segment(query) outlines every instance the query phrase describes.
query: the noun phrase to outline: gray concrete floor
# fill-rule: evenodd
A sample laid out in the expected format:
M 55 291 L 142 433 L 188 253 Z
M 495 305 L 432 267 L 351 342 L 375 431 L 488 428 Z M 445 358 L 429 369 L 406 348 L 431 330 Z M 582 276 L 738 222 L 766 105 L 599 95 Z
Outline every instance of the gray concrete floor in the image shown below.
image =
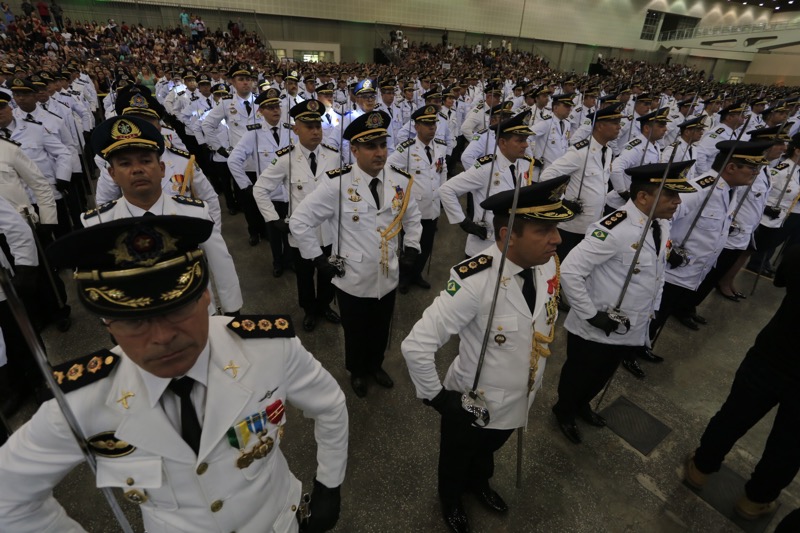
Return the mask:
M 699 311 L 711 321 L 699 332 L 691 332 L 679 324 L 669 323 L 659 342 L 658 352 L 668 360 L 659 366 L 642 363 L 648 375 L 642 382 L 620 369 L 609 390 L 605 405 L 623 394 L 673 429 L 649 456 L 643 456 L 610 430 L 581 426 L 585 443 L 575 447 L 560 434 L 550 411 L 565 353 L 565 331 L 559 327 L 547 368 L 545 382 L 530 415 L 525 436 L 522 487 L 515 488 L 516 437 L 497 453 L 494 486 L 512 507 L 506 517 L 488 513 L 469 495 L 465 502 L 474 532 L 735 532 L 741 529 L 703 502 L 681 483 L 683 459 L 696 446 L 704 427 L 726 397 L 734 373 L 756 335 L 776 310 L 783 293 L 763 280 L 756 295 L 737 305 L 712 293 Z M 449 267 L 462 259 L 465 234 L 442 218 L 429 278 L 434 288 L 427 292 L 414 287 L 408 295 L 398 295 L 392 335 L 385 366 L 397 385 L 390 391 L 372 385 L 367 398 L 361 400 L 352 393 L 343 363 L 343 334 L 341 328 L 324 322 L 312 333 L 303 332 L 292 271 L 273 279 L 269 246 L 264 242 L 254 248 L 247 245 L 244 215 L 225 216 L 223 231 L 237 266 L 245 299 L 245 313 L 292 313 L 303 343 L 337 379 L 346 393 L 351 425 L 349 465 L 342 491 L 342 511 L 337 532 L 444 532 L 435 487 L 438 446 L 438 414 L 417 400 L 399 349 L 401 341 L 433 298 L 445 287 Z M 56 495 L 72 516 L 92 532 L 119 532 L 85 465 L 72 473 L 56 488 Z M 109 345 L 107 334 L 77 305 L 73 305 L 74 326 L 66 335 L 51 328 L 43 334 L 52 363 L 59 363 Z M 312 423 L 291 408 L 284 451 L 295 474 L 309 488 L 316 468 Z M 769 416 L 741 439 L 728 458 L 727 465 L 746 478 L 760 456 L 773 418 Z M 800 486 L 796 480 L 780 497 L 782 505 L 767 531 L 771 531 L 784 515 L 800 505 Z M 441 375 L 456 354 L 457 342 L 454 338 L 436 355 Z M 143 530 L 136 508 L 122 501 L 137 531 Z M 740 291 L 749 292 L 753 277 L 745 272 L 739 276 Z M 30 405 L 14 421 L 18 423 L 33 412 Z

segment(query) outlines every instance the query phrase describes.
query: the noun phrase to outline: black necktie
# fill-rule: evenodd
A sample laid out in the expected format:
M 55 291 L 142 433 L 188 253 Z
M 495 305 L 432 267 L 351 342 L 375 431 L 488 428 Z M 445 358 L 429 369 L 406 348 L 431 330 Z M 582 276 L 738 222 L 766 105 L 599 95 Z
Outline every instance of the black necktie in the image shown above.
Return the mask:
M 42 103 L 42 108 L 45 110 L 47 110 L 47 105 L 44 103 Z
M 329 124 L 331 123 L 330 115 L 326 114 L 324 115 Z
M 277 127 L 272 127 L 271 130 L 277 146 L 281 145 L 280 144 L 280 140 Z
M 516 181 L 515 166 L 513 163 L 509 168 L 511 173 L 512 181 L 515 187 L 516 185 Z
M 381 181 L 377 178 L 373 178 L 369 184 L 369 188 L 375 201 L 377 208 L 380 209 L 380 201 L 378 193 L 377 188 Z
M 316 175 L 317 165 L 315 153 L 311 152 L 308 157 L 309 161 L 309 165 L 313 175 Z
M 562 136 L 564 132 L 564 125 L 563 120 L 560 120 L 559 123 Z
M 194 405 L 191 400 L 191 392 L 195 382 L 192 378 L 186 376 L 179 379 L 173 379 L 168 386 L 173 393 L 180 398 L 181 424 L 181 433 L 183 438 L 194 451 L 196 455 L 199 451 L 201 434 L 201 428 Z
M 425 151 L 430 164 L 434 163 L 433 162 L 433 160 L 430 148 L 429 146 L 425 146 Z
M 451 116 L 452 110 L 448 110 L 448 119 L 452 117 Z
M 657 255 L 659 255 L 661 238 L 661 229 L 659 224 L 657 220 L 653 220 L 652 223 L 653 238 L 656 250 Z
M 152 213 L 153 212 L 147 211 L 141 216 L 145 217 L 152 216 L 157 216 Z
M 690 144 L 688 151 L 689 155 L 689 159 L 693 159 L 693 150 L 691 145 Z
M 252 109 L 252 107 L 250 103 L 248 100 L 245 100 L 244 103 L 248 117 L 251 113 Z
M 730 188 L 729 193 L 729 205 L 733 202 L 735 190 L 734 188 Z
M 29 121 L 33 121 L 35 120 L 32 114 L 28 113 L 26 117 L 27 120 Z
M 533 278 L 533 272 L 531 268 L 527 268 L 522 270 L 519 274 L 522 278 L 524 280 L 522 288 L 522 292 L 531 313 L 533 313 L 535 305 L 536 296 Z
M 208 96 L 206 99 L 206 104 L 207 102 L 208 109 L 212 109 L 212 105 Z
M 9 139 L 11 135 L 11 132 L 7 127 L 3 127 L 0 131 L 2 131 L 3 136 L 7 139 Z
M 605 168 L 606 160 L 607 146 L 603 146 L 601 150 L 601 163 L 603 168 Z
M 393 114 L 392 107 L 390 106 L 386 108 L 388 109 L 387 110 L 392 118 L 393 118 Z

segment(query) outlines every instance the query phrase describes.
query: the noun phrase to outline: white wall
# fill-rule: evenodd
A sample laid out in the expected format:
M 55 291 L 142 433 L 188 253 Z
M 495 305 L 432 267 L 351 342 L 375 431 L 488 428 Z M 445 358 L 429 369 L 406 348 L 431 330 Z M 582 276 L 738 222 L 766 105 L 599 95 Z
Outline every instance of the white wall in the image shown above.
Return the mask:
M 271 40 L 270 43 L 274 49 L 282 49 L 286 51 L 286 56 L 292 58 L 298 58 L 297 51 L 324 51 L 333 53 L 333 62 L 339 62 L 341 58 L 341 46 L 337 43 L 319 43 L 311 42 L 289 41 L 283 41 Z
M 800 55 L 796 51 L 793 53 L 783 53 L 783 48 L 780 52 L 776 51 L 771 53 L 758 53 L 748 66 L 745 77 L 745 83 L 782 84 L 786 86 L 795 86 L 800 85 Z M 793 49 L 797 50 L 799 47 L 790 47 L 789 50 Z

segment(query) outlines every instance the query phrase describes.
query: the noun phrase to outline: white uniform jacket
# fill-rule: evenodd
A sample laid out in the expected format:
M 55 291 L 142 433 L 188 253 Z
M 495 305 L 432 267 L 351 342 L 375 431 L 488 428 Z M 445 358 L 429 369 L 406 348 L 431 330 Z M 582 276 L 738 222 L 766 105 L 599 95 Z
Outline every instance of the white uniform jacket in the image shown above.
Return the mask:
M 160 399 L 151 397 L 141 370 L 118 347 L 96 354 L 102 365 L 112 363 L 111 373 L 67 394 L 67 399 L 93 451 L 97 452 L 97 486 L 117 488 L 132 495 L 134 490 L 147 499 L 139 504 L 148 533 L 179 533 L 187 531 L 257 533 L 284 533 L 296 530 L 296 508 L 301 497 L 301 482 L 291 473 L 280 447 L 287 418 L 284 414 L 262 422 L 274 444 L 268 454 L 242 469 L 236 467 L 240 451 L 229 442 L 227 431 L 254 414 L 275 412 L 288 402 L 315 419 L 317 447 L 317 480 L 331 488 L 343 482 L 347 456 L 348 421 L 344 395 L 335 380 L 292 334 L 281 338 L 242 338 L 225 326 L 233 320 L 226 317 L 210 317 L 207 378 L 199 455 L 195 455 L 166 414 Z M 84 458 L 55 400 L 50 400 L 0 450 L 0 530 L 21 533 L 69 533 L 85 531 L 65 513 L 52 494 L 51 488 Z M 285 317 L 254 317 L 270 324 L 275 332 L 278 323 L 289 325 Z M 259 438 L 252 434 L 246 448 Z
M 235 312 L 241 309 L 243 300 L 235 265 L 220 231 L 213 231 L 209 239 L 200 245 L 206 256 L 223 312 Z M 168 196 L 163 194 L 148 211 L 156 215 L 180 215 L 212 220 L 207 208 L 202 201 L 180 196 Z M 88 211 L 81 216 L 81 222 L 86 227 L 119 219 L 142 216 L 145 211 L 131 204 L 123 197 L 116 201 L 102 205 L 95 209 Z
M 630 319 L 631 328 L 625 335 L 613 333 L 609 336 L 587 322 L 598 312 L 609 312 L 615 306 L 636 252 L 636 245 L 641 237 L 647 218 L 630 199 L 622 208 L 590 226 L 584 239 L 568 254 L 561 267 L 562 288 L 572 307 L 563 325 L 568 331 L 585 339 L 604 344 L 635 346 L 644 346 L 648 337 L 648 325 L 655 309 L 659 307 L 664 281 L 669 235 L 669 223 L 663 220 L 658 221 L 661 232 L 658 254 L 656 251 L 652 227 L 648 232 L 621 307 L 622 312 Z M 625 329 L 621 327 L 617 330 L 621 333 Z
M 274 126 L 269 125 L 265 120 L 260 123 L 248 125 L 246 133 L 242 136 L 230 154 L 227 161 L 230 171 L 239 187 L 243 189 L 249 188 L 252 184 L 246 172 L 263 172 L 272 161 L 277 150 L 290 144 L 292 137 L 291 126 L 287 123 L 279 123 Z M 282 188 L 275 191 L 273 199 L 279 201 L 286 201 L 286 192 Z M 272 127 L 278 135 L 279 143 L 275 140 Z
M 668 163 L 673 151 L 677 150 L 677 151 L 672 163 L 676 163 L 693 159 L 695 154 L 696 148 L 694 144 L 690 145 L 680 136 L 662 150 L 661 162 Z M 686 179 L 690 181 L 693 180 L 696 175 L 696 164 L 687 169 L 686 174 Z
M 647 164 L 658 163 L 662 154 L 656 146 L 642 135 L 641 131 L 637 130 L 632 140 L 625 145 L 620 155 L 614 159 L 611 169 L 610 178 L 613 188 L 606 197 L 606 203 L 611 207 L 618 209 L 624 205 L 626 201 L 621 197 L 620 193 L 629 192 L 631 181 L 629 176 L 625 173 L 625 169 Z
M 778 228 L 782 226 L 786 217 L 791 213 L 800 213 L 800 165 L 795 166 L 793 160 L 787 160 L 770 171 L 771 177 L 771 187 L 768 193 L 766 205 L 772 206 L 776 206 L 785 186 L 786 190 L 778 206 L 781 210 L 780 215 L 774 219 L 762 214 L 761 221 L 761 225 L 771 228 Z M 786 183 L 790 173 L 792 174 L 790 183 L 786 187 Z
M 17 211 L 15 207 L 6 200 L 0 196 L 0 232 L 5 238 L 11 257 L 6 257 L 5 252 L 0 247 L 0 266 L 7 268 L 12 272 L 11 259 L 13 259 L 14 265 L 23 266 L 39 266 L 38 253 L 32 229 Z M 5 301 L 7 297 L 0 286 L 0 302 Z M 6 364 L 4 351 L 0 356 L 0 367 Z M 0 330 L 0 337 L 3 335 Z
M 700 175 L 710 171 L 711 167 L 716 156 L 719 151 L 716 147 L 716 144 L 722 141 L 736 139 L 736 133 L 728 126 L 724 124 L 719 124 L 717 128 L 706 132 L 697 144 L 696 151 L 696 175 Z
M 388 240 L 385 258 L 388 276 L 382 265 L 382 234 L 388 230 L 393 234 L 401 224 L 404 231 L 404 247 L 420 250 L 421 216 L 412 190 L 408 196 L 409 175 L 387 165 L 378 177 L 382 181 L 381 208 L 377 208 L 369 186 L 373 178 L 361 170 L 357 164 L 328 172 L 327 179 L 321 181 L 316 188 L 294 211 L 290 219 L 290 229 L 296 240 L 302 257 L 310 260 L 320 255 L 316 228 L 324 223 L 330 223 L 333 233 L 333 251 L 345 260 L 345 273 L 343 277 L 333 277 L 333 285 L 353 296 L 368 298 L 381 298 L 396 288 L 399 281 L 398 258 L 399 234 Z M 399 215 L 403 202 L 408 197 L 407 208 L 401 219 L 391 227 Z
M 552 258 L 547 264 L 533 267 L 536 296 L 533 314 L 529 309 L 522 292 L 521 267 L 506 261 L 478 389 L 484 393 L 490 415 L 488 429 L 510 429 L 525 426 L 529 409 L 541 384 L 558 311 L 557 302 L 558 278 L 556 260 Z M 435 365 L 435 352 L 455 334 L 460 336 L 459 353 L 448 369 L 443 385 L 449 390 L 464 392 L 472 388 L 500 263 L 501 251 L 495 243 L 481 254 L 455 266 L 451 271 L 447 286 L 426 310 L 400 346 L 419 399 L 432 399 L 443 389 Z M 538 359 L 533 389 L 529 391 L 529 379 L 533 364 L 532 351 L 535 334 L 543 356 Z
M 537 122 L 530 129 L 535 133 L 531 136 L 533 155 L 537 160 L 542 160 L 545 169 L 551 164 L 565 153 L 569 147 L 570 133 L 570 122 L 566 119 L 559 121 L 554 115 L 549 119 Z M 561 124 L 563 124 L 563 134 L 561 130 Z
M 219 100 L 218 105 L 209 111 L 202 123 L 202 129 L 207 142 L 215 152 L 221 147 L 227 149 L 235 147 L 247 130 L 247 125 L 260 124 L 266 125 L 265 119 L 258 113 L 257 106 L 253 103 L 255 99 L 253 95 L 248 96 L 252 112 L 248 114 L 243 99 L 236 94 L 224 96 Z M 229 146 L 220 146 L 217 130 L 224 119 L 229 132 Z
M 772 170 L 769 166 L 763 166 L 759 171 L 751 187 L 742 186 L 736 188 L 733 201 L 734 212 L 741 201 L 742 203 L 732 222 L 736 229 L 730 232 L 726 242 L 725 249 L 743 250 L 747 249 L 751 242 L 753 233 L 760 223 L 768 197 L 767 194 L 770 188 L 770 174 Z M 742 195 L 746 196 L 742 202 Z
M 253 196 L 262 215 L 267 222 L 278 220 L 279 217 L 271 199 L 276 189 L 290 190 L 289 201 L 289 217 L 322 180 L 329 180 L 325 172 L 339 168 L 339 151 L 321 143 L 314 152 L 317 163 L 316 174 L 311 171 L 308 157 L 309 151 L 297 144 L 279 150 L 273 160 L 258 178 L 253 188 Z M 322 223 L 317 230 L 318 246 L 326 246 L 332 243 L 331 223 Z M 294 236 L 290 234 L 288 238 L 290 245 L 296 248 L 298 244 Z
M 387 165 L 392 165 L 411 174 L 414 179 L 412 190 L 412 195 L 418 206 L 423 220 L 431 220 L 436 219 L 440 216 L 441 206 L 439 195 L 439 189 L 447 180 L 446 153 L 448 149 L 446 143 L 435 138 L 429 145 L 433 162 L 429 163 L 425 150 L 425 145 L 416 137 L 398 145 L 397 150 L 390 155 L 387 160 Z
M 53 188 L 37 166 L 22 150 L 17 142 L 0 137 L 0 197 L 5 198 L 20 214 L 26 206 L 32 214 L 36 214 L 30 203 L 36 203 L 39 208 L 38 218 L 41 224 L 57 224 L 57 218 L 54 194 Z M 31 202 L 26 186 L 32 191 L 36 202 Z

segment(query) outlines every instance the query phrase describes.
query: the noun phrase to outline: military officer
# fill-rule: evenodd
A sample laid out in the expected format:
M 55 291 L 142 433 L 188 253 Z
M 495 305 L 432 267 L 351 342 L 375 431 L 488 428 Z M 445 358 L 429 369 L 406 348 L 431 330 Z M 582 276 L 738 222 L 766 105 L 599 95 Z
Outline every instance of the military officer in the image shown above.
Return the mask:
M 525 153 L 528 146 L 527 137 L 532 133 L 527 124 L 527 115 L 520 114 L 498 124 L 498 141 L 495 153 L 486 155 L 478 159 L 474 166 L 455 176 L 442 185 L 439 191 L 441 202 L 450 223 L 459 225 L 468 235 L 465 250 L 466 257 L 473 257 L 486 247 L 486 241 L 493 238 L 491 221 L 492 213 L 484 210 L 477 206 L 471 218 L 465 217 L 458 197 L 471 192 L 477 205 L 491 195 L 504 190 L 513 189 L 518 178 L 528 184 L 531 160 Z
M 677 112 L 670 113 L 669 117 L 671 122 L 667 123 L 667 132 L 658 145 L 665 151 L 672 143 L 678 139 L 683 132 L 680 128 L 680 125 L 695 118 L 691 114 L 693 99 L 688 99 L 677 102 Z M 683 160 L 693 158 L 689 157 Z
M 293 70 L 286 74 L 284 84 L 284 90 L 281 94 L 281 121 L 289 123 L 289 110 L 295 105 L 303 101 L 305 99 L 299 93 L 299 86 L 298 88 L 299 79 L 297 71 Z
M 233 93 L 222 97 L 220 103 L 209 112 L 202 123 L 203 132 L 212 151 L 216 152 L 227 158 L 247 130 L 248 125 L 262 124 L 263 120 L 255 110 L 255 97 L 253 93 L 253 83 L 254 79 L 252 68 L 246 63 L 237 63 L 229 69 L 227 74 L 233 88 Z M 227 127 L 228 131 L 229 142 L 228 146 L 222 146 L 219 141 L 218 131 L 220 127 Z M 224 121 L 225 126 L 220 124 Z
M 471 139 L 474 132 L 489 127 L 491 109 L 495 106 L 501 103 L 501 89 L 497 83 L 488 83 L 485 88 L 485 97 L 483 101 L 476 103 L 468 113 L 461 126 L 461 134 L 467 139 Z
M 678 125 L 679 134 L 676 139 L 665 148 L 662 153 L 661 158 L 662 162 L 668 162 L 672 157 L 674 162 L 678 162 L 693 159 L 697 142 L 702 138 L 705 127 L 701 117 L 697 116 L 684 121 Z M 692 166 L 687 169 L 687 180 L 692 181 L 695 175 L 695 168 Z M 671 154 L 675 152 L 674 158 Z
M 489 115 L 490 119 L 488 127 L 480 130 L 475 131 L 468 144 L 465 148 L 461 156 L 462 166 L 465 170 L 473 166 L 478 159 L 486 155 L 495 153 L 496 136 L 495 131 L 497 124 L 506 120 L 513 116 L 512 104 L 509 100 L 492 107 Z M 530 156 L 530 148 L 526 153 Z
M 662 138 L 666 131 L 666 126 L 669 121 L 668 114 L 669 108 L 665 107 L 641 116 L 637 120 L 639 124 L 632 139 L 624 147 L 621 154 L 613 162 L 610 178 L 613 189 L 606 197 L 606 202 L 609 212 L 618 209 L 627 202 L 629 195 L 629 188 L 630 182 L 624 171 L 628 168 L 659 162 L 661 158 L 661 152 L 654 143 Z
M 375 108 L 377 101 L 376 90 L 371 79 L 364 79 L 355 86 L 354 91 L 356 105 L 355 109 L 346 113 L 342 116 L 339 124 L 335 132 L 328 138 L 332 146 L 340 151 L 342 158 L 342 164 L 350 164 L 352 161 L 352 152 L 350 151 L 348 142 L 343 134 L 351 122 L 366 113 L 372 112 Z M 391 125 L 386 124 L 388 136 L 386 138 L 387 148 L 390 154 L 394 150 Z
M 394 123 L 395 122 L 400 125 L 408 123 L 411 115 L 416 108 L 414 100 L 415 89 L 413 83 L 404 83 L 402 87 L 402 98 L 398 98 L 393 104 L 395 109 L 391 115 Z
M 334 527 L 339 515 L 340 495 L 347 459 L 348 422 L 344 395 L 332 377 L 297 340 L 289 317 L 277 315 L 209 317 L 205 309 L 210 300 L 207 257 L 199 244 L 214 234 L 212 222 L 192 217 L 158 216 L 129 218 L 80 230 L 51 248 L 51 258 L 56 266 L 74 268 L 78 295 L 88 311 L 99 318 L 119 345 L 56 367 L 54 372 L 97 463 L 97 485 L 118 489 L 140 509 L 145 528 L 152 533 L 182 531 L 296 532 L 302 488 L 280 451 L 286 427 L 285 403 L 289 401 L 314 420 L 318 462 L 307 527 L 320 532 Z M 85 458 L 56 402 L 50 400 L 0 450 L 0 529 L 19 533 L 51 531 L 76 532 L 84 529 L 67 515 L 52 495 L 52 487 Z M 155 130 L 142 121 L 143 136 L 128 138 L 123 147 L 139 146 L 153 153 L 153 146 L 163 143 Z
M 650 324 L 650 338 L 654 339 L 671 314 L 691 330 L 700 330 L 698 325 L 707 323 L 706 319 L 696 313 L 694 305 L 698 288 L 715 263 L 727 240 L 735 206 L 733 199 L 734 187 L 749 185 L 756 177 L 760 166 L 769 163 L 762 155 L 772 145 L 771 141 L 748 142 L 744 141 L 721 141 L 716 146 L 717 154 L 710 170 L 697 178 L 694 183 L 700 194 L 683 197 L 681 205 L 673 218 L 671 237 L 673 244 L 670 260 L 671 268 L 667 270 L 663 295 L 656 317 Z M 676 253 L 675 248 L 683 248 L 689 262 L 682 261 L 680 253 Z M 696 225 L 692 228 L 693 221 L 700 212 Z M 729 152 L 732 156 L 722 167 Z M 710 196 L 708 202 L 703 206 L 706 196 Z M 718 173 L 721 179 L 715 180 Z
M 720 121 L 715 129 L 707 131 L 698 143 L 696 153 L 697 162 L 695 171 L 698 176 L 709 171 L 712 163 L 718 154 L 717 144 L 721 141 L 736 139 L 737 137 L 736 131 L 742 126 L 745 120 L 743 116 L 744 110 L 744 103 L 741 100 L 728 106 L 719 112 L 720 117 Z M 748 140 L 746 136 L 740 140 Z
M 574 93 L 564 93 L 553 96 L 552 107 L 552 115 L 549 119 L 536 122 L 531 128 L 533 137 L 532 142 L 533 157 L 538 161 L 542 161 L 543 168 L 546 168 L 565 153 L 569 147 L 570 125 L 568 118 L 574 105 Z M 538 181 L 536 176 L 533 181 Z
M 164 176 L 165 165 L 160 159 L 164 151 L 163 137 L 149 121 L 135 116 L 124 116 L 108 119 L 96 128 L 92 138 L 92 149 L 106 160 L 109 174 L 122 191 L 122 198 L 100 206 L 83 214 L 81 221 L 86 227 L 123 218 L 143 216 L 147 213 L 158 215 L 183 215 L 212 220 L 207 207 L 202 200 L 177 195 L 168 197 L 163 192 L 162 184 Z M 242 295 L 234 263 L 220 232 L 215 231 L 202 245 L 209 262 L 221 309 L 227 313 L 235 313 L 242 308 Z
M 331 272 L 335 267 L 337 276 L 334 281 L 345 337 L 345 361 L 347 370 L 351 373 L 351 384 L 357 396 L 363 397 L 368 393 L 366 377 L 371 375 L 381 387 L 393 387 L 393 380 L 382 368 L 398 281 L 400 260 L 404 269 L 413 267 L 419 253 L 421 230 L 421 216 L 414 194 L 410 174 L 386 165 L 387 152 L 386 139 L 390 116 L 384 112 L 368 112 L 354 119 L 343 132 L 356 163 L 327 173 L 328 177 L 294 210 L 289 224 L 303 258 L 314 260 L 320 271 Z M 316 227 L 324 224 L 332 224 L 334 236 L 333 252 L 343 264 L 336 268 L 320 250 Z M 401 228 L 404 232 L 404 249 L 400 250 L 399 235 Z
M 618 106 L 610 106 L 598 111 L 594 116 L 595 120 L 591 138 L 572 145 L 567 152 L 542 172 L 541 182 L 566 175 L 570 177 L 565 193 L 565 203 L 576 215 L 569 220 L 559 223 L 559 231 L 561 239 L 558 250 L 558 258 L 563 261 L 571 249 L 583 239 L 588 227 L 602 218 L 611 170 L 612 158 L 608 143 L 619 135 L 621 114 Z
M 273 277 L 280 277 L 286 267 L 290 266 L 292 261 L 287 235 L 272 223 L 266 225 L 253 198 L 252 187 L 260 174 L 270 163 L 278 149 L 289 145 L 291 141 L 291 127 L 289 123 L 281 121 L 283 111 L 277 90 L 270 88 L 260 94 L 256 99 L 257 113 L 261 120 L 256 123 L 248 124 L 248 130 L 230 153 L 228 160 L 228 166 L 240 191 L 238 204 L 243 208 L 248 224 L 249 242 L 252 247 L 259 243 L 261 235 L 267 232 L 273 257 Z M 286 189 L 282 186 L 272 191 L 272 200 L 281 218 L 285 218 L 288 210 Z
M 627 117 L 625 126 L 620 135 L 620 141 L 618 144 L 621 148 L 627 143 L 636 138 L 638 122 L 639 117 L 649 114 L 652 110 L 651 107 L 655 99 L 648 93 L 642 93 L 632 98 L 633 103 L 631 111 Z
M 667 255 L 669 251 L 669 221 L 681 202 L 680 193 L 697 192 L 685 179 L 685 171 L 695 162 L 691 161 L 672 163 L 664 181 L 667 164 L 659 163 L 625 169 L 631 177 L 631 197 L 621 209 L 587 227 L 585 238 L 572 251 L 561 266 L 562 286 L 571 306 L 564 325 L 568 332 L 567 359 L 562 370 L 558 387 L 558 400 L 552 409 L 563 434 L 574 444 L 581 444 L 582 438 L 574 420 L 579 417 L 592 426 L 605 427 L 605 419 L 591 409 L 589 401 L 597 395 L 616 370 L 621 360 L 626 358 L 635 360 L 635 356 L 648 341 L 648 324 L 659 301 L 664 282 Z M 647 232 L 620 309 L 615 308 L 642 236 Z M 625 326 L 609 317 L 611 312 L 624 315 L 629 321 Z M 652 211 L 652 225 L 647 224 Z M 663 180 L 663 190 L 658 194 Z
M 326 173 L 339 167 L 339 155 L 337 150 L 323 143 L 321 112 L 326 108 L 321 101 L 310 99 L 295 105 L 289 113 L 294 122 L 293 129 L 298 138 L 298 145 L 291 144 L 277 151 L 272 161 L 260 175 L 253 188 L 254 199 L 264 219 L 279 231 L 289 232 L 288 221 L 292 213 L 319 184 L 319 180 L 327 180 Z M 334 296 L 334 292 L 329 271 L 318 270 L 313 260 L 304 258 L 295 250 L 294 257 L 299 305 L 304 311 L 303 327 L 307 331 L 313 331 L 318 317 L 323 317 L 331 323 L 340 323 L 340 317 L 330 306 Z M 317 229 L 317 246 L 325 257 L 331 257 L 332 237 L 331 224 L 322 224 Z M 289 191 L 287 211 L 281 218 L 271 198 L 272 191 L 281 187 Z M 296 249 L 298 244 L 294 236 L 289 234 L 288 239 L 289 245 Z M 315 269 L 317 275 L 316 290 L 314 280 Z
M 324 104 L 325 108 L 321 113 L 321 121 L 323 132 L 323 140 L 326 144 L 331 145 L 330 140 L 330 136 L 334 134 L 342 116 L 334 109 L 332 98 L 334 85 L 330 82 L 316 87 L 317 99 Z
M 410 283 L 427 290 L 432 286 L 423 278 L 422 273 L 432 251 L 441 205 L 439 197 L 439 189 L 447 180 L 446 156 L 447 146 L 445 142 L 435 137 L 439 121 L 440 107 L 435 105 L 425 105 L 413 113 L 411 117 L 416 133 L 415 137 L 400 144 L 387 160 L 387 164 L 410 174 L 413 179 L 413 195 L 421 214 L 422 231 L 420 241 L 421 251 L 410 271 L 400 273 L 399 290 L 402 294 L 407 293 Z
M 425 311 L 401 346 L 417 396 L 442 415 L 438 475 L 438 491 L 445 522 L 452 531 L 459 533 L 471 530 L 461 501 L 463 492 L 473 492 L 481 503 L 494 512 L 505 513 L 509 508 L 503 499 L 490 485 L 494 467 L 494 452 L 501 448 L 514 430 L 527 425 L 528 412 L 541 385 L 555 330 L 559 284 L 558 263 L 554 251 L 560 239 L 555 224 L 573 215 L 560 201 L 567 177 L 521 187 L 513 227 L 508 227 L 514 192 L 509 190 L 494 194 L 481 203 L 480 208 L 492 211 L 495 241 L 475 256 L 452 268 L 447 286 Z M 462 408 L 462 394 L 472 388 L 478 368 L 482 342 L 487 327 L 491 329 L 478 387 L 489 416 L 479 419 Z M 437 373 L 434 354 L 455 334 L 460 336 L 459 354 L 450 366 L 443 383 Z M 503 272 L 494 314 L 489 322 L 498 275 L 502 264 Z M 508 238 L 508 252 L 503 265 L 501 253 Z

